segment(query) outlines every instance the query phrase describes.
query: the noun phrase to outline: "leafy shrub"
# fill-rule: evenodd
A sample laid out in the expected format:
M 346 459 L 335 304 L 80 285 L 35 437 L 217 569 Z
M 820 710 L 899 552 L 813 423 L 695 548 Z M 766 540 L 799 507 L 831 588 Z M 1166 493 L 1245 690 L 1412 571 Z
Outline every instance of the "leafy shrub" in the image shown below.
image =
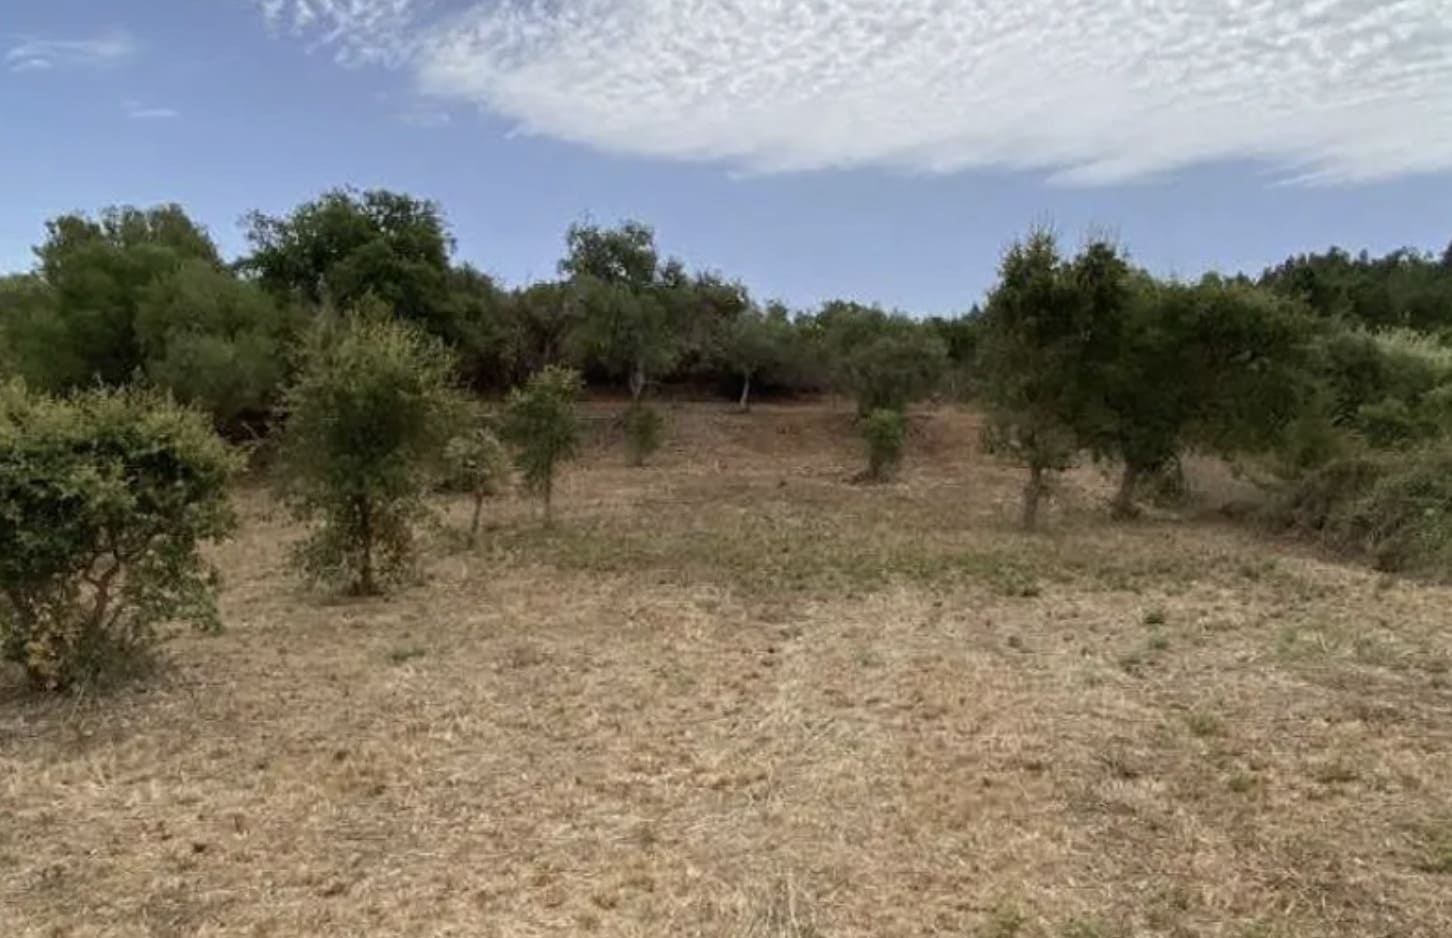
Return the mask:
M 554 477 L 559 463 L 574 457 L 579 451 L 581 427 L 575 409 L 575 401 L 583 386 L 578 372 L 551 365 L 534 374 L 523 387 L 515 389 L 509 397 L 501 430 L 501 436 L 516 449 L 516 463 L 528 491 L 542 497 L 546 522 L 551 520 Z
M 1452 574 L 1452 450 L 1444 445 L 1429 448 L 1390 464 L 1388 471 L 1374 482 L 1367 493 L 1354 503 L 1348 514 L 1348 530 L 1373 557 L 1378 567 L 1385 570 L 1416 572 L 1444 578 Z
M 1271 508 L 1271 517 L 1280 526 L 1296 532 L 1334 541 L 1345 533 L 1346 511 L 1367 492 L 1384 471 L 1379 461 L 1365 454 L 1334 459 L 1291 484 Z
M 623 419 L 623 425 L 628 455 L 631 465 L 643 466 L 648 457 L 660 449 L 664 434 L 664 419 L 657 410 L 642 402 L 635 402 L 627 410 Z
M 0 654 L 24 667 L 33 687 L 61 689 L 115 674 L 126 664 L 143 661 L 158 639 L 160 624 L 184 620 L 206 630 L 220 627 L 214 600 L 216 575 L 199 554 L 199 543 L 224 537 L 233 524 L 225 489 L 237 461 L 200 415 L 156 393 L 93 391 L 65 399 L 29 395 L 16 383 L 0 392 Z
M 341 583 L 353 593 L 371 595 L 408 574 L 415 558 L 413 526 L 426 512 L 424 496 L 443 461 L 445 447 L 464 419 L 463 402 L 450 387 L 454 366 L 453 356 L 442 344 L 410 324 L 355 314 L 339 322 L 321 322 L 313 333 L 299 378 L 286 394 L 288 417 L 282 453 L 284 495 L 301 520 L 321 519 L 321 525 L 298 548 L 295 559 L 304 573 L 315 580 Z
M 476 543 L 481 520 L 483 504 L 486 499 L 498 494 L 508 484 L 511 468 L 507 451 L 493 431 L 485 428 L 478 428 L 453 437 L 446 446 L 445 455 L 448 474 L 446 485 L 450 490 L 468 493 L 475 500 L 469 536 L 470 546 Z
M 1312 536 L 1337 549 L 1371 558 L 1380 569 L 1416 573 L 1443 579 L 1452 578 L 1452 445 L 1442 443 L 1403 453 L 1391 454 L 1367 452 L 1333 461 L 1294 483 L 1273 510 L 1273 517 L 1280 525 Z
M 867 478 L 873 481 L 885 481 L 891 477 L 900 463 L 906 432 L 906 419 L 901 412 L 888 409 L 878 409 L 871 412 L 862 422 L 861 429 L 867 445 L 868 461 Z

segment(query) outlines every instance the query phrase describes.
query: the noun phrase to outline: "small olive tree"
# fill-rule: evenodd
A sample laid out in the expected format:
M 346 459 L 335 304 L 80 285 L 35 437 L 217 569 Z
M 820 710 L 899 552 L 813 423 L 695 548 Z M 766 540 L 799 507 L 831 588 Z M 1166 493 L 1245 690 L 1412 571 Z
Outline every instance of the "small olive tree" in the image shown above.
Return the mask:
M 188 622 L 208 631 L 220 628 L 215 602 L 216 574 L 199 553 L 200 543 L 225 537 L 234 523 L 225 491 L 238 462 L 200 413 L 178 406 L 168 397 L 144 391 L 91 391 L 66 399 L 31 395 L 14 383 L 0 390 L 0 655 L 22 666 L 36 689 L 63 689 L 112 675 L 125 666 L 143 661 L 158 640 L 163 623 Z
M 415 557 L 414 524 L 427 513 L 424 497 L 443 461 L 445 447 L 465 419 L 463 402 L 451 386 L 455 365 L 452 354 L 438 341 L 410 324 L 366 315 L 351 315 L 338 321 L 322 322 L 313 332 L 299 377 L 286 394 L 287 420 L 283 445 L 283 494 L 300 519 L 322 522 L 298 547 L 295 559 L 304 573 L 315 580 L 340 583 L 357 595 L 373 595 L 410 572 Z
M 875 410 L 862 420 L 861 428 L 867 448 L 868 460 L 866 479 L 875 482 L 883 482 L 890 479 L 901 462 L 902 450 L 906 435 L 907 423 L 905 416 L 900 411 L 883 408 Z
M 490 429 L 480 427 L 461 433 L 449 441 L 445 453 L 449 476 L 449 486 L 452 490 L 467 493 L 473 498 L 473 510 L 468 539 L 469 546 L 476 546 L 485 500 L 500 493 L 509 483 L 511 468 L 508 453 L 496 434 Z
M 528 491 L 542 498 L 546 525 L 552 521 L 552 499 L 555 475 L 559 463 L 574 458 L 579 452 L 581 429 L 574 404 L 583 386 L 579 373 L 569 369 L 552 366 L 539 371 L 528 380 L 524 387 L 515 389 L 509 397 L 501 429 L 502 437 L 516 449 L 516 463 Z
M 623 418 L 623 427 L 625 435 L 627 451 L 631 465 L 638 467 L 643 466 L 648 458 L 661 448 L 665 429 L 664 419 L 658 410 L 643 402 L 634 402 L 627 410 Z

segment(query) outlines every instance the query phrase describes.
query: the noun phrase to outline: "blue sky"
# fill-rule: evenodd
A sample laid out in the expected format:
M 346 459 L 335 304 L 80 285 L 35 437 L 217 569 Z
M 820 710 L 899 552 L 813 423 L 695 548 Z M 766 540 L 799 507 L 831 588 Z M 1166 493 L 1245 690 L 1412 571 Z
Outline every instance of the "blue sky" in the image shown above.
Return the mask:
M 233 254 L 243 248 L 237 220 L 251 208 L 279 213 L 333 185 L 384 186 L 439 200 L 451 221 L 461 257 L 513 284 L 552 274 L 566 225 L 586 215 L 604 223 L 634 216 L 655 226 L 664 250 L 744 280 L 756 294 L 805 306 L 842 296 L 930 314 L 964 310 L 983 295 L 1003 245 L 1032 224 L 1050 221 L 1072 242 L 1089 229 L 1114 231 L 1139 261 L 1157 272 L 1193 276 L 1208 268 L 1257 270 L 1293 252 L 1335 244 L 1381 252 L 1405 245 L 1440 251 L 1452 238 L 1452 1 L 1432 0 L 1110 0 L 108 0 L 4 0 L 0 32 L 0 269 L 25 269 L 45 219 L 66 210 L 179 201 Z

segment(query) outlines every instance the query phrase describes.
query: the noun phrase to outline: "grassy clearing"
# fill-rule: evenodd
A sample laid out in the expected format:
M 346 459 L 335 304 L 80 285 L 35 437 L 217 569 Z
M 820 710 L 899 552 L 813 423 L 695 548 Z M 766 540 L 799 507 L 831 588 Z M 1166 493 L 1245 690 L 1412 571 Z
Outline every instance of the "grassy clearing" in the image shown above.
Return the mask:
M 668 445 L 646 469 L 631 469 L 618 449 L 597 449 L 560 481 L 557 527 L 543 531 L 531 503 L 508 497 L 491 506 L 476 550 L 441 531 L 424 581 L 391 601 L 339 601 L 293 585 L 280 547 L 299 533 L 262 493 L 243 492 L 244 532 L 223 550 L 225 635 L 181 638 L 161 682 L 99 703 L 0 697 L 0 903 L 18 936 L 359 934 L 781 936 L 1438 936 L 1452 933 L 1446 793 L 1452 790 L 1449 592 L 1322 561 L 1221 524 L 1163 519 L 1113 526 L 1098 508 L 1112 483 L 1091 469 L 1062 480 L 1043 535 L 1014 531 L 1017 473 L 976 455 L 974 418 L 948 410 L 914 417 L 900 482 L 870 489 L 850 484 L 861 459 L 846 410 L 762 407 L 747 417 L 708 407 L 677 407 Z M 441 501 L 450 530 L 467 526 L 470 504 Z

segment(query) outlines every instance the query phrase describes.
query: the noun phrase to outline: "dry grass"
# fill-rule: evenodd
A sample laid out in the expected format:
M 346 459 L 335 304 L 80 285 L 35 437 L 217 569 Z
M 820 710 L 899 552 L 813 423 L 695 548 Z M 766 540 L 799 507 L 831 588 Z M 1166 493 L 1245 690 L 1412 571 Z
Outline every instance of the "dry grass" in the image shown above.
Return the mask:
M 945 410 L 916 417 L 901 483 L 873 489 L 848 484 L 861 462 L 845 409 L 763 407 L 749 417 L 691 404 L 670 410 L 673 437 L 650 469 L 627 469 L 620 448 L 599 448 L 564 481 L 559 528 L 542 533 L 527 503 L 502 501 L 477 552 L 436 537 L 427 582 L 389 601 L 342 602 L 298 589 L 285 571 L 281 546 L 298 533 L 261 492 L 241 493 L 245 531 L 224 549 L 226 635 L 178 640 L 162 681 L 100 701 L 38 702 L 0 691 L 0 918 L 5 936 L 248 935 L 995 936 L 1440 936 L 1452 934 L 1452 719 L 1450 591 L 1385 580 L 1216 523 L 1162 519 L 1114 527 L 1097 507 L 1109 485 L 1090 469 L 1064 481 L 1044 536 L 1012 530 L 1018 473 L 977 455 L 972 415 Z M 444 506 L 462 527 L 466 505 Z

